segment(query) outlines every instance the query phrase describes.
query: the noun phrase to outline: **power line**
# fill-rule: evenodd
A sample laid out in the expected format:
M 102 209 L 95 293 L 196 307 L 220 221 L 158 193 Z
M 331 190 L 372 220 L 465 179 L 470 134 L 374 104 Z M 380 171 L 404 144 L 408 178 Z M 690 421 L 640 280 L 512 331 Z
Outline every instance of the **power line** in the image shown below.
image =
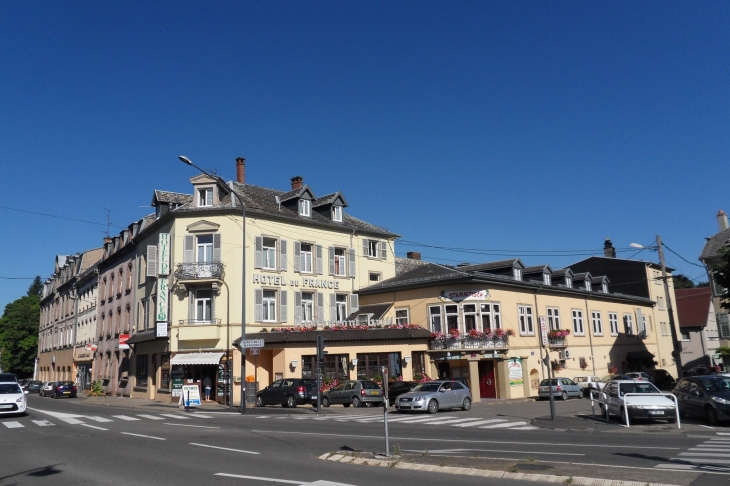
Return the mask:
M 10 277 L 0 276 L 0 279 L 11 280 L 26 280 L 31 279 L 29 280 L 33 280 L 37 277 Z
M 520 256 L 540 256 L 549 257 L 572 256 L 582 256 L 599 254 L 603 252 L 603 248 L 597 249 L 587 250 L 519 250 L 497 249 L 489 249 L 467 248 L 432 245 L 406 240 L 399 240 L 399 244 L 407 246 L 413 246 L 437 249 L 462 253 L 496 256 L 507 256 L 511 257 Z M 633 249 L 624 248 L 615 250 L 618 252 L 623 252 L 632 251 Z
M 101 226 L 113 226 L 123 228 L 123 226 L 112 224 L 94 222 L 80 219 L 74 218 L 65 217 L 51 214 L 32 211 L 9 207 L 4 206 L 0 206 L 0 209 L 4 209 L 14 211 L 38 215 L 54 218 L 72 221 Z
M 704 268 L 704 266 L 694 263 L 688 260 L 683 257 L 666 245 L 666 243 L 663 243 L 663 246 L 669 250 L 671 252 L 687 263 L 701 268 Z

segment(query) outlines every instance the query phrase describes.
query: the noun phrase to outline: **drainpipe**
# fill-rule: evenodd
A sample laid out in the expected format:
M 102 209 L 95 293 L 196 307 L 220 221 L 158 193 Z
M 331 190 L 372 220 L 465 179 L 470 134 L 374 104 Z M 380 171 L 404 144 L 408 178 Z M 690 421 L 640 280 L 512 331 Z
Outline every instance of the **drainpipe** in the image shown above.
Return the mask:
M 592 340 L 592 334 L 593 328 L 592 315 L 591 318 L 591 326 L 588 333 L 589 338 L 589 342 L 591 353 L 591 359 L 592 363 L 593 375 L 596 376 L 595 358 Z M 588 308 L 588 301 L 587 297 L 585 298 L 586 318 L 590 317 L 590 312 Z

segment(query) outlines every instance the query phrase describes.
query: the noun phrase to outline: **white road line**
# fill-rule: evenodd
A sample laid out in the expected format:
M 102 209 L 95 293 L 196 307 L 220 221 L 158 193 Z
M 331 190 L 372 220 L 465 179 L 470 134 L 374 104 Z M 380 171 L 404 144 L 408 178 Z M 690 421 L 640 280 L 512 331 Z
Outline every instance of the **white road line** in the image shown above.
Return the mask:
M 206 415 L 198 414 L 193 415 L 197 418 L 210 419 L 214 418 L 213 417 Z
M 414 419 L 414 417 L 410 416 L 396 416 L 396 417 L 388 419 L 389 423 L 392 422 L 400 422 Z
M 96 429 L 106 431 L 108 431 L 108 429 L 92 425 L 83 423 L 79 424 L 87 427 Z
M 689 450 L 730 450 L 730 445 L 725 445 L 721 446 L 708 444 L 702 444 L 695 446 L 695 448 Z
M 370 417 L 354 419 L 354 421 L 361 423 L 374 422 L 383 421 L 383 416 L 374 416 Z
M 54 424 L 46 420 L 32 420 L 32 422 L 39 426 L 52 426 L 56 424 Z
M 74 418 L 66 417 L 57 417 L 61 420 L 69 424 L 85 424 L 82 421 Z
M 427 417 L 425 418 L 412 418 L 409 420 L 404 420 L 400 422 L 402 423 L 409 424 L 413 423 L 434 422 L 440 422 L 444 420 L 443 418 L 439 417 Z
M 279 483 L 283 483 L 301 485 L 307 483 L 303 481 L 297 481 L 285 480 L 273 478 L 268 478 L 252 476 L 240 475 L 224 473 L 217 473 L 213 475 L 219 476 L 236 478 L 247 479 Z
M 468 427 L 472 426 L 485 424 L 489 423 L 502 422 L 507 421 L 500 419 L 478 420 L 473 418 L 469 419 L 459 419 L 455 421 L 446 424 L 450 426 L 461 427 Z M 428 425 L 439 425 L 432 423 Z M 462 423 L 456 423 L 460 421 Z
M 127 421 L 138 421 L 141 419 L 137 418 L 124 415 L 114 415 L 112 417 Z
M 508 422 L 510 423 L 494 424 L 495 425 L 480 426 L 479 428 L 487 429 L 500 428 L 506 428 L 519 426 L 523 426 L 527 425 L 527 422 Z
M 721 432 L 717 432 L 717 435 L 721 435 L 725 436 L 730 435 L 730 433 Z
M 709 460 L 698 458 L 685 457 L 685 458 L 672 459 L 675 460 L 679 460 L 687 462 L 699 463 L 704 464 L 730 464 L 730 460 L 711 459 Z
M 516 427 L 509 429 L 512 430 L 534 430 L 540 428 L 538 427 L 532 426 L 529 426 L 525 427 Z
M 152 415 L 143 414 L 139 414 L 136 416 L 153 420 L 164 420 L 164 418 Z
M 730 458 L 730 454 L 724 454 L 714 453 L 704 452 L 698 453 L 688 452 L 684 452 L 679 454 L 679 456 L 690 456 L 711 457 L 723 457 Z
M 271 416 L 258 416 L 254 418 L 263 419 L 271 418 Z
M 213 429 L 218 429 L 221 427 L 207 426 L 193 425 L 174 423 L 164 423 L 163 425 L 181 426 L 186 427 L 202 428 Z
M 88 416 L 85 418 L 101 423 L 113 422 L 112 420 L 101 417 L 95 416 Z
M 16 421 L 10 421 L 6 422 L 2 422 L 5 427 L 10 428 L 22 428 L 25 426 L 20 423 Z
M 121 434 L 127 435 L 140 437 L 158 440 L 167 440 L 164 438 L 151 436 L 139 434 L 132 433 L 126 432 L 121 432 Z
M 255 455 L 259 455 L 260 453 L 258 452 L 242 450 L 230 448 L 215 446 L 208 445 L 196 443 L 190 443 L 190 445 L 216 449 L 222 450 L 226 450 L 236 452 L 251 454 Z M 296 484 L 300 484 L 302 483 L 298 483 Z
M 182 420 L 189 420 L 189 417 L 179 416 L 181 415 L 169 414 L 158 414 L 162 417 L 172 418 Z

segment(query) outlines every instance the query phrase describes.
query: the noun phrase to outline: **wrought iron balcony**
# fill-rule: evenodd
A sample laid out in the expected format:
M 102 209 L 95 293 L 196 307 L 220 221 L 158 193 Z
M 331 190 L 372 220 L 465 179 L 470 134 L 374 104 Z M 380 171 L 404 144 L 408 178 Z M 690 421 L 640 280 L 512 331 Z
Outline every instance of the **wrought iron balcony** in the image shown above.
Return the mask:
M 178 322 L 180 326 L 189 325 L 221 325 L 223 319 L 217 318 L 212 318 L 214 319 L 202 320 L 191 319 L 179 320 Z
M 475 337 L 467 336 L 455 338 L 451 337 L 435 338 L 431 340 L 430 347 L 431 350 L 465 349 L 505 349 L 509 347 L 509 336 L 495 337 Z
M 207 262 L 205 263 L 182 263 L 177 265 L 175 272 L 175 278 L 179 280 L 199 280 L 208 279 L 223 280 L 225 275 L 224 268 L 224 264 L 221 262 Z
M 548 339 L 548 343 L 549 347 L 558 348 L 567 347 L 568 345 L 567 337 L 549 337 Z

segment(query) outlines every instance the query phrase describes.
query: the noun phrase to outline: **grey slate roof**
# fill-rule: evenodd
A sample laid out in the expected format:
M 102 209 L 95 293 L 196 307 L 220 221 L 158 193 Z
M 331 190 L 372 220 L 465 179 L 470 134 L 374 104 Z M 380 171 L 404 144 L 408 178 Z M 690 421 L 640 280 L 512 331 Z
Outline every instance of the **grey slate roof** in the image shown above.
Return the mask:
M 316 335 L 321 334 L 326 340 L 327 344 L 346 342 L 363 342 L 405 340 L 428 340 L 430 336 L 430 331 L 424 328 L 398 329 L 380 329 L 375 328 L 366 330 L 332 330 L 293 332 L 272 332 L 246 333 L 246 339 L 264 339 L 264 349 L 277 349 L 282 345 L 298 343 L 315 345 Z M 237 338 L 233 343 L 237 348 L 241 339 Z
M 155 190 L 153 199 L 152 204 L 155 205 L 155 200 L 159 202 L 167 203 L 180 204 L 184 204 L 188 203 L 192 201 L 193 195 L 157 190 Z
M 427 262 L 420 260 L 414 260 L 414 259 L 395 257 L 396 276 L 401 275 L 410 271 L 416 268 L 427 264 Z
M 558 269 L 553 271 L 553 276 L 556 277 L 563 276 L 570 272 L 572 276 L 574 272 L 569 268 L 565 268 L 561 269 Z
M 308 185 L 304 185 L 300 187 L 283 193 L 279 195 L 280 201 L 283 202 L 296 198 L 300 197 L 304 192 L 309 191 L 314 198 L 314 193 Z
M 312 203 L 312 207 L 317 207 L 333 203 L 337 199 L 338 195 L 342 200 L 345 207 L 349 206 L 341 192 L 337 191 L 337 192 L 326 195 L 315 199 Z
M 523 270 L 523 275 L 536 274 L 541 273 L 545 273 L 545 270 L 548 270 L 549 273 L 553 273 L 552 269 L 549 264 L 545 264 L 541 265 L 526 267 Z
M 699 258 L 703 262 L 714 262 L 719 256 L 719 250 L 724 247 L 730 245 L 730 228 L 719 232 L 707 239 L 707 240 Z
M 391 303 L 386 303 L 382 304 L 378 304 L 366 305 L 360 306 L 357 312 L 353 312 L 346 320 L 356 320 L 359 315 L 369 314 L 373 314 L 372 319 L 377 320 L 381 319 L 385 313 L 389 310 L 392 305 Z
M 463 271 L 485 271 L 498 269 L 502 269 L 513 268 L 517 264 L 524 269 L 525 267 L 524 263 L 518 258 L 516 259 L 510 259 L 497 261 L 493 262 L 489 262 L 472 265 L 459 266 L 459 269 Z

